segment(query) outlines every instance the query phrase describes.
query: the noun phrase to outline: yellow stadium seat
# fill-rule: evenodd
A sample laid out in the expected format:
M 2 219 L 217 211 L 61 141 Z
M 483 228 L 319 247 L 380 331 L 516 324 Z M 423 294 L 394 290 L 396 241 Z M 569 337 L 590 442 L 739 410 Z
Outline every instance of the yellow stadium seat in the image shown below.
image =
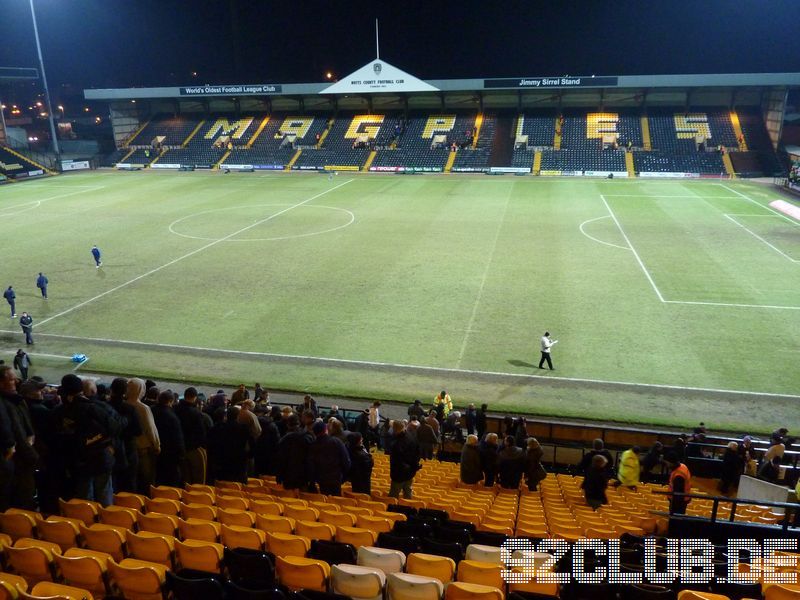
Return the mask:
M 40 539 L 58 544 L 62 551 L 74 547 L 78 546 L 78 538 L 80 534 L 80 528 L 82 521 L 66 517 L 52 516 L 47 519 L 37 523 L 37 529 Z
M 293 533 L 296 526 L 296 521 L 291 518 L 283 516 L 266 515 L 256 514 L 256 527 L 268 533 Z
M 219 573 L 221 570 L 224 551 L 224 545 L 216 543 L 196 540 L 187 540 L 183 542 L 175 540 L 175 549 L 176 561 L 180 568 Z
M 160 498 L 151 499 L 147 498 L 145 501 L 145 507 L 147 514 L 152 512 L 176 516 L 180 515 L 180 502 L 175 500 Z
M 388 519 L 391 522 L 392 526 L 399 521 L 406 521 L 409 519 L 405 514 L 396 512 L 375 510 L 373 514 L 373 517 Z
M 730 600 L 728 596 L 706 592 L 687 590 L 678 591 L 678 600 Z
M 26 580 L 20 576 L 4 572 L 0 572 L 0 600 L 16 600 L 19 596 L 19 590 L 27 591 L 29 586 Z
M 445 600 L 504 600 L 504 594 L 500 589 L 496 587 L 458 581 L 450 584 L 446 587 Z
M 59 554 L 60 550 L 59 546 L 53 543 L 29 538 L 20 538 L 15 542 L 14 546 L 10 546 L 5 549 L 7 561 L 14 571 L 25 579 L 31 585 L 41 581 L 53 581 L 55 573 L 54 555 Z
M 123 528 L 110 525 L 98 524 L 94 524 L 89 527 L 85 526 L 81 527 L 81 535 L 87 547 L 93 550 L 110 554 L 114 560 L 121 561 L 125 556 L 125 545 L 126 535 L 129 530 Z
M 245 498 L 226 495 L 217 495 L 215 504 L 219 509 L 247 510 L 249 509 L 249 501 Z
M 225 490 L 227 494 L 227 492 L 232 490 L 237 491 L 242 489 L 242 484 L 238 482 L 219 480 L 218 479 L 215 483 L 217 490 Z
M 49 582 L 40 582 L 33 587 L 29 594 L 20 594 L 21 600 L 93 600 L 93 595 L 89 590 L 77 587 Z
M 150 498 L 161 498 L 170 499 L 178 501 L 182 501 L 183 490 L 179 488 L 168 486 L 154 486 L 150 485 Z
M 505 585 L 501 572 L 505 569 L 501 564 L 472 560 L 463 560 L 458 564 L 457 581 L 494 587 L 503 590 Z
M 207 493 L 213 496 L 215 493 L 215 489 L 212 485 L 198 484 L 186 484 L 184 487 L 184 491 L 189 492 L 202 492 Z
M 217 520 L 222 524 L 231 526 L 252 527 L 256 524 L 256 517 L 255 513 L 240 509 L 232 509 L 218 508 L 217 515 Z
M 77 548 L 71 548 L 63 555 L 55 555 L 54 560 L 66 583 L 86 589 L 95 595 L 102 598 L 112 594 L 108 572 L 108 562 L 111 558 L 110 554 Z
M 222 525 L 220 540 L 224 545 L 230 548 L 236 548 L 238 547 L 259 550 L 263 550 L 266 542 L 266 536 L 265 532 L 259 529 Z
M 68 501 L 59 498 L 59 507 L 61 515 L 67 517 L 80 520 L 88 526 L 96 522 L 98 517 L 98 511 L 101 506 L 99 503 L 87 500 L 76 499 L 72 499 Z
M 10 536 L 13 542 L 20 538 L 36 538 L 36 526 L 37 522 L 43 520 L 43 516 L 36 512 L 14 509 L 9 509 L 3 513 L 0 513 L 0 529 L 4 533 Z
M 180 514 L 183 519 L 190 519 L 217 520 L 217 508 L 212 505 L 195 503 L 190 504 L 180 503 Z
M 163 600 L 163 595 L 167 569 L 162 565 L 134 559 L 125 559 L 118 564 L 113 560 L 109 561 L 108 568 L 112 582 L 118 587 L 126 600 Z
M 327 502 L 327 496 L 323 494 L 308 492 L 299 492 L 299 498 L 308 501 L 314 501 Z
M 454 561 L 450 558 L 441 556 L 419 553 L 412 553 L 407 556 L 406 569 L 406 573 L 428 577 L 433 577 L 445 584 L 453 580 L 456 566 Z
M 113 505 L 131 508 L 138 511 L 144 508 L 145 504 L 146 496 L 142 495 L 125 492 L 120 492 L 113 495 Z
M 251 500 L 250 507 L 251 511 L 257 514 L 280 516 L 283 514 L 283 506 L 279 503 L 271 501 Z
M 386 595 L 386 600 L 441 600 L 444 587 L 440 580 L 435 578 L 403 573 L 393 573 L 387 576 Z
M 276 557 L 276 572 L 280 583 L 292 591 L 307 589 L 323 592 L 327 592 L 327 585 L 330 574 L 330 566 L 324 561 L 289 555 Z
M 310 539 L 302 536 L 282 533 L 266 533 L 266 546 L 267 550 L 276 556 L 287 556 L 304 557 L 310 549 Z
M 762 586 L 764 600 L 800 600 L 800 585 L 778 584 L 769 584 Z
M 194 489 L 185 491 L 182 496 L 182 501 L 186 504 L 195 504 L 213 506 L 215 502 L 215 495 L 212 488 L 209 486 L 201 486 L 204 488 L 209 488 L 209 490 Z
M 355 600 L 382 600 L 386 577 L 383 571 L 378 569 L 347 564 L 331 565 L 331 587 L 333 592 L 347 596 Z
M 319 522 L 329 524 L 337 527 L 341 526 L 350 527 L 354 527 L 356 523 L 356 516 L 349 513 L 329 511 L 320 511 Z
M 120 506 L 111 505 L 107 507 L 101 507 L 98 511 L 99 522 L 108 525 L 114 525 L 128 529 L 135 530 L 138 522 L 138 518 L 141 513 L 136 510 Z
M 380 511 L 384 512 L 388 510 L 388 504 L 383 502 L 366 500 L 358 500 L 358 506 L 360 507 L 369 509 L 373 511 Z
M 340 526 L 342 527 L 337 527 L 336 534 L 336 541 L 342 543 L 347 543 L 352 545 L 357 548 L 361 546 L 371 546 L 375 544 L 378 534 L 371 530 L 361 528 Z
M 175 516 L 158 513 L 147 513 L 139 516 L 138 523 L 138 527 L 139 531 L 144 531 L 172 536 L 175 536 L 178 528 L 178 522 L 179 518 Z
M 378 569 L 387 575 L 391 573 L 403 572 L 406 564 L 406 557 L 404 553 L 397 550 L 368 546 L 360 546 L 357 551 L 357 564 L 361 566 Z
M 315 508 L 306 506 L 304 507 L 288 504 L 284 506 L 284 516 L 297 520 L 317 521 L 319 517 L 319 510 Z
M 128 531 L 126 537 L 128 551 L 131 557 L 140 560 L 161 564 L 170 569 L 174 568 L 174 557 L 175 539 L 173 536 L 143 531 L 139 533 Z
M 391 532 L 393 527 L 393 522 L 388 519 L 381 517 L 359 515 L 356 522 L 356 526 L 364 529 L 368 529 L 379 533 L 386 532 Z
M 295 527 L 295 532 L 297 535 L 306 537 L 313 540 L 321 540 L 332 541 L 334 538 L 336 530 L 335 526 L 325 523 L 311 521 L 297 520 Z
M 178 519 L 178 529 L 181 539 L 185 540 L 189 539 L 201 541 L 214 542 L 219 542 L 221 531 L 221 525 L 213 521 L 198 519 Z

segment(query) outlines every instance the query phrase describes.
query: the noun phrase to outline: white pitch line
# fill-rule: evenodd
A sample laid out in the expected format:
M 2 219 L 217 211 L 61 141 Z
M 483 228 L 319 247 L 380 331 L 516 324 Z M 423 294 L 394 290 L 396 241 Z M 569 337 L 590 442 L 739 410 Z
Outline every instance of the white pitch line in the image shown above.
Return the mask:
M 700 196 L 696 194 L 692 195 L 670 195 L 648 194 L 605 194 L 606 197 L 637 197 L 660 198 L 692 198 L 727 199 L 737 199 L 732 196 Z
M 771 248 L 779 254 L 786 258 L 790 261 L 796 263 L 800 262 L 786 254 L 771 243 L 748 228 L 728 214 L 724 214 L 724 216 L 734 223 Z M 770 216 L 768 215 L 760 215 L 763 216 Z
M 187 258 L 195 255 L 218 244 L 234 237 L 281 215 L 305 204 L 353 181 L 353 178 L 338 185 L 306 199 L 300 202 L 278 212 L 268 217 L 255 222 L 228 235 L 211 242 L 149 271 L 78 304 L 68 309 L 43 320 L 38 323 L 39 327 L 52 320 L 74 311 L 84 306 L 132 284 L 148 276 L 158 272 Z
M 601 240 L 592 236 L 585 232 L 583 228 L 586 224 L 599 220 L 611 218 L 610 215 L 606 215 L 596 218 L 587 220 L 580 224 L 579 229 L 582 234 L 593 241 L 602 244 L 616 248 L 622 249 L 628 251 L 631 249 L 629 247 L 625 247 Z
M 660 301 L 664 304 L 665 300 L 655 283 L 649 272 L 645 266 L 638 253 L 633 246 L 617 218 L 611 209 L 604 196 L 601 194 L 600 196 L 610 215 L 616 224 L 637 261 L 647 278 Z
M 764 205 L 733 189 L 723 184 L 716 184 L 722 187 L 733 193 L 734 193 L 755 205 L 767 210 L 795 225 L 797 225 L 797 222 L 786 215 L 774 209 L 768 205 Z
M 460 368 L 466 349 L 469 337 L 473 327 L 488 274 L 492 263 L 500 233 L 502 229 L 510 202 L 511 195 L 514 188 L 513 182 L 508 191 L 506 200 L 500 220 L 496 229 L 491 251 L 485 267 L 470 319 L 467 326 L 466 331 L 459 354 L 456 368 Z
M 497 376 L 529 380 L 565 381 L 569 382 L 612 385 L 669 390 L 720 393 L 793 399 L 800 399 L 800 395 L 713 388 L 630 382 L 583 378 L 513 373 L 415 365 L 395 363 L 297 355 L 212 348 L 182 345 L 102 338 L 82 337 L 58 334 L 46 334 L 39 334 L 43 337 L 77 341 L 116 344 L 164 349 L 209 352 L 232 355 L 281 359 L 308 360 L 331 364 L 416 370 L 441 373 L 451 373 L 464 375 Z M 16 331 L 0 330 L 0 333 L 19 333 Z M 672 303 L 681 303 L 673 301 L 666 301 Z
M 675 304 L 698 305 L 747 308 L 777 309 L 784 310 L 800 310 L 800 306 L 769 305 L 734 303 L 711 302 L 701 301 L 690 301 L 666 300 L 665 303 Z

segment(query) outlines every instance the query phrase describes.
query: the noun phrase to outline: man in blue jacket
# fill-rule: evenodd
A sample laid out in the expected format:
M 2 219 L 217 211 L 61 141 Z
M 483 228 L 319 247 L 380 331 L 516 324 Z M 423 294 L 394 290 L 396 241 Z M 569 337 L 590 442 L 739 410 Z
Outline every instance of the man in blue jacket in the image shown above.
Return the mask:
M 101 253 L 97 245 L 93 245 L 91 252 L 92 255 L 96 263 L 96 268 L 99 268 L 102 264 L 101 257 Z
M 8 286 L 7 290 L 4 292 L 3 296 L 6 300 L 10 306 L 11 318 L 16 318 L 15 305 L 15 301 L 16 295 L 14 291 L 12 286 Z
M 36 281 L 36 287 L 40 289 L 42 298 L 47 299 L 47 292 L 48 278 L 40 271 L 38 277 Z

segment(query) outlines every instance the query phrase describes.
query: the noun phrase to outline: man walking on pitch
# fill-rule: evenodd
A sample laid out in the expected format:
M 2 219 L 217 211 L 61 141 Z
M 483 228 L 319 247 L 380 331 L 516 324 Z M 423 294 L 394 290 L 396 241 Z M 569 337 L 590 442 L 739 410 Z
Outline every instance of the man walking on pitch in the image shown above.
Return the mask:
M 544 336 L 541 339 L 541 358 L 538 366 L 541 370 L 545 361 L 546 361 L 550 370 L 554 369 L 551 358 L 551 347 L 556 344 L 559 340 L 551 340 L 549 332 L 545 332 Z
M 25 335 L 26 340 L 26 344 L 30 345 L 34 343 L 32 337 L 32 329 L 33 319 L 27 312 L 23 312 L 20 318 L 19 323 Z
M 42 274 L 44 273 L 40 272 L 36 281 L 36 287 L 40 289 L 42 298 L 47 299 L 47 286 L 49 282 L 47 277 Z
M 12 286 L 8 286 L 7 290 L 4 292 L 3 296 L 6 300 L 10 306 L 11 318 L 16 318 L 15 305 L 15 301 L 16 295 L 14 291 Z
M 96 263 L 96 268 L 99 268 L 102 264 L 101 257 L 101 253 L 97 245 L 93 245 L 91 252 L 92 255 Z

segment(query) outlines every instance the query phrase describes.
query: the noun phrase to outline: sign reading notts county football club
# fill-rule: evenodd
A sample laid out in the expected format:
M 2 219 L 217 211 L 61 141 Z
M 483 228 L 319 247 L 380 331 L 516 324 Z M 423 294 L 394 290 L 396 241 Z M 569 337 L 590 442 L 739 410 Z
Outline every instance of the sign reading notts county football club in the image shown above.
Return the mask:
M 186 96 L 249 95 L 278 94 L 282 92 L 282 86 L 277 84 L 260 84 L 244 85 L 212 85 L 185 87 L 180 87 L 180 96 Z
M 376 59 L 346 77 L 322 90 L 320 94 L 335 94 L 389 92 L 414 92 L 437 91 L 437 88 L 399 69 L 380 59 Z
M 566 76 L 562 77 L 544 77 L 501 79 L 484 79 L 484 89 L 493 88 L 562 88 L 585 87 L 614 87 L 618 85 L 618 77 L 597 77 L 589 76 L 575 77 Z

